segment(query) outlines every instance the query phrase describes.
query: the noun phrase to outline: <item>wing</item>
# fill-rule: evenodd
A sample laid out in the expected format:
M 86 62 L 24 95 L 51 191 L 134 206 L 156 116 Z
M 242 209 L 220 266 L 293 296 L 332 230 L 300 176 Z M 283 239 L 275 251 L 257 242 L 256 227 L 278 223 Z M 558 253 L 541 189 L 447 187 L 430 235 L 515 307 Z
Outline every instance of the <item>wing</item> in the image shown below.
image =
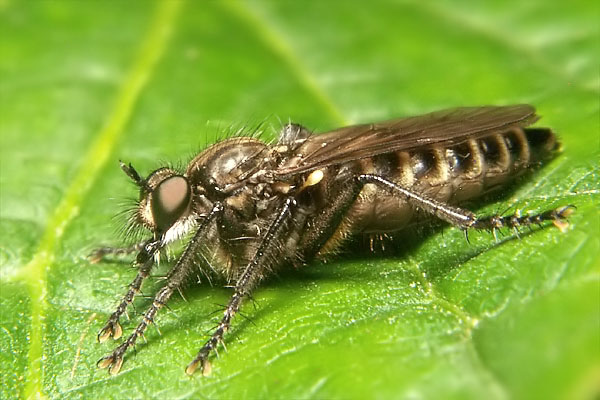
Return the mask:
M 535 113 L 535 108 L 529 105 L 513 105 L 454 108 L 435 112 L 418 116 L 391 120 L 379 123 L 348 126 L 319 135 L 311 136 L 297 149 L 293 164 L 283 165 L 275 172 L 280 176 L 288 176 L 354 160 L 371 157 L 380 154 L 438 145 L 447 146 L 458 144 L 467 140 L 506 131 L 516 127 L 526 127 L 538 119 Z

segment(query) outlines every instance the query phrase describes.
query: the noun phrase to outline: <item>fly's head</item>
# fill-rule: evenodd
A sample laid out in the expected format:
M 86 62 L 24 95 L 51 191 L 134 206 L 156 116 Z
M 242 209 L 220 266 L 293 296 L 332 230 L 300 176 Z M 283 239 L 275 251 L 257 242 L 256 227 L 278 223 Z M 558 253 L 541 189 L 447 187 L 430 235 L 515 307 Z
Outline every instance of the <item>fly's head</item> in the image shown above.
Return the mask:
M 187 232 L 194 223 L 195 213 L 192 185 L 187 177 L 170 168 L 164 167 L 154 171 L 146 178 L 142 178 L 132 166 L 121 162 L 121 169 L 141 188 L 137 210 L 133 221 L 153 232 L 155 239 L 160 239 L 166 243 L 178 238 Z

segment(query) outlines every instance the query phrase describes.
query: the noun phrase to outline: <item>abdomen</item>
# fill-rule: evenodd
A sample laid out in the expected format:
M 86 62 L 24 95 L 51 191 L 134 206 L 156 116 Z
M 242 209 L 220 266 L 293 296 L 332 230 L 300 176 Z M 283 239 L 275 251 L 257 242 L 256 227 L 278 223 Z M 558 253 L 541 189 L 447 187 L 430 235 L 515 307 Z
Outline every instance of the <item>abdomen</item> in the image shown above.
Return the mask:
M 464 201 L 476 198 L 506 185 L 522 173 L 552 156 L 558 145 L 555 135 L 547 128 L 533 128 L 525 129 L 517 128 L 501 134 L 495 134 L 476 139 L 471 139 L 460 144 L 449 147 L 429 147 L 417 150 L 386 153 L 367 159 L 357 160 L 357 169 L 366 174 L 375 174 L 391 180 L 410 190 L 448 204 L 459 204 Z M 362 190 L 358 198 L 348 211 L 335 233 L 318 254 L 323 255 L 332 251 L 348 236 L 358 233 L 391 232 L 401 230 L 411 221 L 415 212 L 414 208 L 401 197 L 392 196 L 388 191 L 369 183 Z

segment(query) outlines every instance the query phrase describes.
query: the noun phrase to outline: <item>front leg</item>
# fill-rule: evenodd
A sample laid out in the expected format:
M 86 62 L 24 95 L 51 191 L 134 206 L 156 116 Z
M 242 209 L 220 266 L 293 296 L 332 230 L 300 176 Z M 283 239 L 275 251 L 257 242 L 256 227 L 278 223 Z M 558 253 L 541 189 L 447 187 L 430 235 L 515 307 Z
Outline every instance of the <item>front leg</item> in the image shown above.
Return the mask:
M 224 334 L 229 330 L 233 316 L 237 313 L 244 298 L 250 295 L 268 268 L 268 258 L 275 258 L 273 252 L 278 250 L 278 240 L 286 231 L 284 228 L 296 203 L 293 198 L 288 198 L 279 210 L 275 219 L 271 224 L 260 244 L 253 258 L 247 265 L 243 272 L 236 283 L 234 292 L 225 309 L 223 317 L 209 340 L 204 345 L 199 351 L 197 355 L 191 363 L 187 366 L 185 371 L 188 375 L 192 375 L 200 364 L 203 374 L 207 375 L 210 371 L 210 366 L 209 358 L 212 352 L 223 339 Z
M 198 228 L 194 236 L 185 250 L 179 258 L 173 269 L 169 272 L 165 286 L 161 288 L 154 298 L 153 302 L 144 314 L 140 322 L 132 334 L 119 346 L 109 355 L 99 360 L 97 364 L 98 368 L 108 368 L 110 373 L 114 375 L 118 373 L 122 365 L 124 355 L 129 348 L 135 345 L 138 337 L 143 335 L 148 325 L 154 322 L 154 319 L 159 309 L 164 306 L 174 291 L 180 288 L 188 275 L 194 264 L 194 258 L 198 253 L 211 223 L 222 211 L 223 207 L 221 203 L 216 203 L 211 212 L 202 222 Z M 119 325 L 119 336 L 122 331 Z M 109 320 L 109 324 L 112 319 L 115 314 Z
M 139 292 L 143 282 L 148 276 L 154 264 L 154 256 L 159 251 L 162 246 L 161 240 L 151 240 L 146 242 L 138 254 L 136 261 L 140 266 L 137 275 L 129 286 L 128 291 L 122 299 L 117 308 L 109 318 L 105 325 L 98 334 L 98 341 L 102 343 L 111 337 L 116 340 L 122 336 L 122 329 L 119 322 L 121 316 L 132 302 L 136 294 Z

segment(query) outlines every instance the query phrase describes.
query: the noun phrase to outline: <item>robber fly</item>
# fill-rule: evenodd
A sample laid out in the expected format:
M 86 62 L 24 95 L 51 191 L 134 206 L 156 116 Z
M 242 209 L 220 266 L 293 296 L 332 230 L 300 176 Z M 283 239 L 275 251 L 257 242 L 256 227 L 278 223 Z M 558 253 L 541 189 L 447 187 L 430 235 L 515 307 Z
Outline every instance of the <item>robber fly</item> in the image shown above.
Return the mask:
M 287 266 L 297 266 L 333 253 L 352 236 L 357 234 L 396 232 L 407 226 L 417 213 L 426 213 L 464 230 L 473 229 L 494 230 L 505 227 L 514 228 L 551 221 L 561 229 L 567 226 L 566 219 L 574 208 L 567 206 L 533 215 L 490 216 L 481 217 L 456 205 L 503 186 L 525 171 L 551 157 L 559 145 L 551 129 L 528 127 L 538 119 L 534 107 L 527 105 L 449 109 L 420 116 L 346 127 L 318 135 L 297 124 L 285 124 L 276 143 L 269 144 L 252 137 L 229 138 L 203 150 L 181 171 L 166 167 L 157 169 L 144 179 L 130 164 L 121 163 L 121 168 L 139 186 L 140 197 L 130 223 L 147 229 L 149 238 L 128 250 L 136 252 L 137 275 L 120 303 L 98 335 L 100 342 L 123 335 L 119 320 L 133 300 L 165 247 L 178 239 L 187 238 L 186 247 L 166 276 L 166 280 L 132 334 L 109 355 L 99 360 L 98 365 L 113 374 L 119 373 L 126 352 L 153 322 L 158 311 L 197 267 L 220 276 L 235 289 L 214 332 L 185 370 L 190 375 L 199 367 L 205 374 L 209 372 L 211 354 L 222 341 L 242 303 L 265 278 Z M 123 253 L 123 249 L 102 248 L 92 254 L 95 261 L 110 253 Z

